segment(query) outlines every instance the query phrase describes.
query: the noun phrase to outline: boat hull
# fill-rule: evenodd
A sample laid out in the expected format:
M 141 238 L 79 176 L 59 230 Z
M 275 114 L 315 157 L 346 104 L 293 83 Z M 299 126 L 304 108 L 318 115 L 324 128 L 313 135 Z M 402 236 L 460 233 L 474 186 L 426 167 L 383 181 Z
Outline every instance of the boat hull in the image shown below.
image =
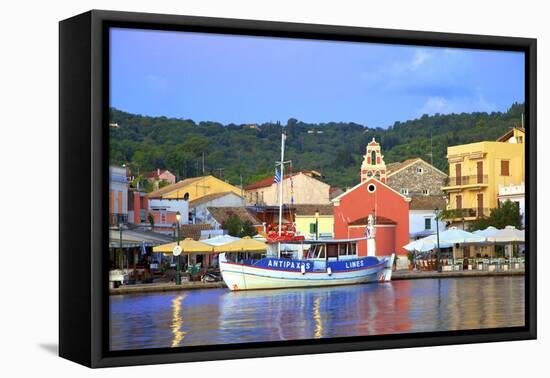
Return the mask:
M 331 271 L 331 269 L 326 269 L 322 271 L 295 271 L 281 270 L 262 267 L 256 267 L 248 264 L 231 262 L 225 261 L 224 257 L 220 254 L 220 265 L 221 273 L 225 282 L 229 289 L 234 291 L 241 290 L 250 290 L 287 288 L 315 287 L 359 284 L 363 283 L 387 281 L 391 280 L 391 275 L 394 255 L 389 256 L 378 259 L 376 263 L 362 266 L 356 269 L 352 268 L 346 271 Z M 361 262 L 362 258 L 355 261 Z

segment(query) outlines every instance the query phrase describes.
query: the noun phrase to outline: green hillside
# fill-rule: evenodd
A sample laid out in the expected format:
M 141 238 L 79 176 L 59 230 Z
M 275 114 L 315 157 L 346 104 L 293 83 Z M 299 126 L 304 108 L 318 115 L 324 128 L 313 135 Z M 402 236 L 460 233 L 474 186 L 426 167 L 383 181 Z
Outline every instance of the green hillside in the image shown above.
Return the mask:
M 119 124 L 119 128 L 110 128 L 111 137 L 110 160 L 113 165 L 129 164 L 135 172 L 144 172 L 159 168 L 169 169 L 180 178 L 202 175 L 202 157 L 204 153 L 205 172 L 225 179 L 234 184 L 245 184 L 273 175 L 275 161 L 280 158 L 280 136 L 283 129 L 287 132 L 286 158 L 293 161 L 294 170 L 313 169 L 321 171 L 327 182 L 335 186 L 346 187 L 358 184 L 360 167 L 366 144 L 374 137 L 381 142 L 386 163 L 402 161 L 409 158 L 420 157 L 429 162 L 433 159 L 433 165 L 447 172 L 446 150 L 448 146 L 496 139 L 511 127 L 520 124 L 524 104 L 513 104 L 507 112 L 479 113 L 469 113 L 427 116 L 404 122 L 397 122 L 388 129 L 374 129 L 353 123 L 337 123 L 309 124 L 290 118 L 285 125 L 270 123 L 255 126 L 234 124 L 224 125 L 214 122 L 195 122 L 191 120 L 130 114 L 116 109 L 111 109 L 110 122 Z

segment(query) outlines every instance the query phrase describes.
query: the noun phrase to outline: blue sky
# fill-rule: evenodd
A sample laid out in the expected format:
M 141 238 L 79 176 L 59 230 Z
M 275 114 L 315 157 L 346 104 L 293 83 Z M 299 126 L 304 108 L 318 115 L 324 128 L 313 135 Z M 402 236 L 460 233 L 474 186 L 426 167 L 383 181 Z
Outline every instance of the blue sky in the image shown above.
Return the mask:
M 484 111 L 505 111 L 514 102 L 524 102 L 524 53 L 408 46 L 223 35 L 126 29 L 111 29 L 111 105 L 121 110 L 144 115 L 188 118 L 198 121 L 215 121 L 223 123 L 260 123 L 280 120 L 283 124 L 291 117 L 307 122 L 355 122 L 371 127 L 388 127 L 395 122 L 417 118 L 424 114 Z

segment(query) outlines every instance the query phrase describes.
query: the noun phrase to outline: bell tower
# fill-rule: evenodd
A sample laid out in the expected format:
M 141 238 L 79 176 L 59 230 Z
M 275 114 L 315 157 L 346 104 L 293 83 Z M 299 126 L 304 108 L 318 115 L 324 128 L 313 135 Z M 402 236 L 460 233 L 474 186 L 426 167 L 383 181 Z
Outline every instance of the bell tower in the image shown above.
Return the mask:
M 361 166 L 361 182 L 362 182 L 373 177 L 382 182 L 386 184 L 386 166 L 383 159 L 383 155 L 381 153 L 381 149 L 380 144 L 376 142 L 374 136 L 372 140 L 366 147 L 366 153 L 363 162 Z

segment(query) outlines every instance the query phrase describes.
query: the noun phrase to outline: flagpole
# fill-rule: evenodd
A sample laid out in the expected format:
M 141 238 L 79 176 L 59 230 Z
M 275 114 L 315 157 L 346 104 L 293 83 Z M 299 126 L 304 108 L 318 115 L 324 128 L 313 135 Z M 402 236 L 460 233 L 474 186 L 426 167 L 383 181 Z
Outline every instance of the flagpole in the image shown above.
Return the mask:
M 284 131 L 281 136 L 281 149 L 280 172 L 279 196 L 279 209 L 278 232 L 279 240 L 282 233 L 282 218 L 283 196 L 283 192 L 284 170 L 284 156 L 285 140 L 285 136 Z M 278 253 L 280 258 L 280 240 L 278 246 Z

